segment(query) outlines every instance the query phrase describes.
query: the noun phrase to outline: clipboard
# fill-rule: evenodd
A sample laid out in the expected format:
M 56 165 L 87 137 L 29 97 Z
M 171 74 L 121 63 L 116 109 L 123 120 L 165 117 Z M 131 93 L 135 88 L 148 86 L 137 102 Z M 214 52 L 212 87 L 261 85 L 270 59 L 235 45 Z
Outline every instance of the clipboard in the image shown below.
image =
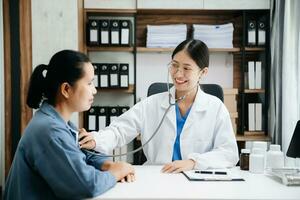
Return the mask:
M 241 181 L 245 181 L 243 178 L 231 175 L 225 174 L 226 175 L 220 174 L 211 173 L 209 174 L 205 173 L 205 174 L 200 173 L 196 173 L 196 170 L 193 170 L 189 171 L 185 171 L 181 173 L 190 181 L 200 181 L 204 182 L 215 181 L 223 181 L 227 182 L 228 181 L 232 182 Z

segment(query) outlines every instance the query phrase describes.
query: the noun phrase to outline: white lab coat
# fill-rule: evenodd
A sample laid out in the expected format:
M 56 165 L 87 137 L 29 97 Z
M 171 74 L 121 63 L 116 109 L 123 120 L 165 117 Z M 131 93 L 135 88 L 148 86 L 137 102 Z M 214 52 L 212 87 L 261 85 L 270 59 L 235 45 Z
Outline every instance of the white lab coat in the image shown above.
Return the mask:
M 217 97 L 204 93 L 199 87 L 196 97 L 182 131 L 180 138 L 180 146 L 182 159 L 192 159 L 196 162 L 195 169 L 220 168 L 231 167 L 235 166 L 238 161 L 238 149 L 233 130 L 229 113 L 225 106 Z M 143 100 L 135 105 L 128 111 L 112 122 L 110 126 L 98 132 L 94 132 L 94 138 L 96 142 L 96 146 L 95 150 L 104 153 L 110 153 L 115 147 L 120 147 L 131 142 L 140 132 L 141 136 L 141 142 L 145 143 L 153 134 L 169 105 L 168 96 L 168 92 L 153 95 Z M 173 147 L 176 136 L 176 115 L 175 106 L 172 106 L 167 114 L 165 119 L 157 134 L 148 145 L 145 146 L 143 150 L 147 159 L 146 164 L 164 164 L 172 161 Z M 171 88 L 171 93 L 174 97 L 175 88 Z

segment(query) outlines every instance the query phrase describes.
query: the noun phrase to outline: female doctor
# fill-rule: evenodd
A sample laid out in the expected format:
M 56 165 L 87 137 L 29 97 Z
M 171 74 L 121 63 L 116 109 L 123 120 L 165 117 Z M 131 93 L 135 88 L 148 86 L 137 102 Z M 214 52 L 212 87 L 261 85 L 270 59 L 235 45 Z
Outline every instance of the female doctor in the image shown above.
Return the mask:
M 169 91 L 175 105 L 170 108 L 157 134 L 143 149 L 147 160 L 146 164 L 164 164 L 162 171 L 166 173 L 177 173 L 183 171 L 194 169 L 222 168 L 235 166 L 238 160 L 238 150 L 233 130 L 229 113 L 224 104 L 217 97 L 207 94 L 200 89 L 199 82 L 202 76 L 208 74 L 209 57 L 209 52 L 207 46 L 201 40 L 185 40 L 176 47 L 172 54 L 172 59 L 169 65 L 169 72 L 174 85 Z M 107 153 L 130 142 L 140 133 L 142 145 L 151 137 L 169 106 L 169 92 L 164 92 L 149 97 L 136 104 L 128 111 L 122 115 L 103 130 L 89 133 L 84 131 L 80 133 L 80 138 L 84 138 L 80 141 L 81 148 L 92 149 L 103 153 Z

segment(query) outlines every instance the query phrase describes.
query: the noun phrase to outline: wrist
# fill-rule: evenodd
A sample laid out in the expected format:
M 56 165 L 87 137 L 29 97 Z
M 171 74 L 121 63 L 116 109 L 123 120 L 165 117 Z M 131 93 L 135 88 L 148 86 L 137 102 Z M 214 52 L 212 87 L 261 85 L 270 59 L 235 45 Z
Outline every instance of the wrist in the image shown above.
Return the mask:
M 192 169 L 194 169 L 196 164 L 195 160 L 191 159 L 189 159 L 189 160 L 191 164 Z
M 113 164 L 113 162 L 109 160 L 108 160 L 104 161 L 104 162 L 101 167 L 101 170 L 104 171 L 108 171 L 111 167 Z

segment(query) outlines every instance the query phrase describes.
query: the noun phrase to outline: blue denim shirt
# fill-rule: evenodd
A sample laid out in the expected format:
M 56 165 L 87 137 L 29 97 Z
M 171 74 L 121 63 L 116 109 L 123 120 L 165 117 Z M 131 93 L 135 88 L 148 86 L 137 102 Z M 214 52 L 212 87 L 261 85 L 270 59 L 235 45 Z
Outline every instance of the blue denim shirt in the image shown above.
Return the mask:
M 115 177 L 109 172 L 99 171 L 105 159 L 103 157 L 94 155 L 81 151 L 76 140 L 76 133 L 72 129 L 77 130 L 75 126 L 70 122 L 67 124 L 51 105 L 45 102 L 34 115 L 27 127 L 18 145 L 5 187 L 4 199 L 78 199 L 96 196 L 101 194 L 115 185 L 116 181 Z

